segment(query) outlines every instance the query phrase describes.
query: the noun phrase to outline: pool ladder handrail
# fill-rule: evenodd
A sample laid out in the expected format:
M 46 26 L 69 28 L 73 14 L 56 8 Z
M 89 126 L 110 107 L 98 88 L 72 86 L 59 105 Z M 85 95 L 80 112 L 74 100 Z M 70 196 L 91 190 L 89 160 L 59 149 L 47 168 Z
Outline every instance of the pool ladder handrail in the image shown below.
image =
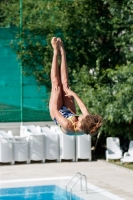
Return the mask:
M 67 186 L 71 183 L 75 176 L 76 177 L 79 173 L 80 176 L 74 183 L 70 188 L 70 200 L 71 200 L 72 196 L 72 190 L 73 188 L 80 179 L 80 184 L 81 190 L 82 192 L 82 177 L 86 178 L 85 179 L 86 193 L 88 193 L 87 186 L 87 179 L 86 175 L 82 174 L 79 172 L 77 172 L 69 181 L 66 185 L 66 193 L 67 191 Z

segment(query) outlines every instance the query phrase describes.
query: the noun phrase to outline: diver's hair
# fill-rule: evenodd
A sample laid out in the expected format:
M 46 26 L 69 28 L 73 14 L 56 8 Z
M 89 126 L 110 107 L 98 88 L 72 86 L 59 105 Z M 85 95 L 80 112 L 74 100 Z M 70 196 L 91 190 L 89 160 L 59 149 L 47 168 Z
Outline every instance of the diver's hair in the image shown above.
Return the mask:
M 88 115 L 82 120 L 81 125 L 81 129 L 82 129 L 84 133 L 92 135 L 98 132 L 98 131 L 102 125 L 102 117 L 98 115 L 90 115 L 92 114 Z

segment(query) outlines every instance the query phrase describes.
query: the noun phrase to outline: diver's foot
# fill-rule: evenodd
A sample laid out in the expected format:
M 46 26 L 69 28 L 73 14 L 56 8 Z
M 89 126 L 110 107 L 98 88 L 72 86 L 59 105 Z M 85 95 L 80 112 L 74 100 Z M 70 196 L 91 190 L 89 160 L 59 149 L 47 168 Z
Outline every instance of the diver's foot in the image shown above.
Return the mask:
M 51 41 L 51 44 L 55 52 L 56 50 L 58 53 L 59 49 L 59 42 L 56 37 L 53 37 Z
M 65 52 L 62 40 L 59 38 L 57 38 L 57 39 L 59 43 L 59 47 L 60 53 L 61 55 L 65 53 Z

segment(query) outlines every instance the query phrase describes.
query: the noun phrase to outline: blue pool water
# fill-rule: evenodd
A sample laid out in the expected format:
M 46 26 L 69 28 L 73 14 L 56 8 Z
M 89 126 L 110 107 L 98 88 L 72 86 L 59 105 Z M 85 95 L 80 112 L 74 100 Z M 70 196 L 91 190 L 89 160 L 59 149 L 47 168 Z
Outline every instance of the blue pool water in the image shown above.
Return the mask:
M 59 187 L 55 185 L 47 185 L 45 186 L 40 186 L 28 187 L 10 188 L 6 188 L 0 189 L 0 200 L 34 200 L 69 200 L 70 194 L 68 191 L 66 195 L 66 191 Z M 72 200 L 84 200 L 74 195 L 72 195 Z

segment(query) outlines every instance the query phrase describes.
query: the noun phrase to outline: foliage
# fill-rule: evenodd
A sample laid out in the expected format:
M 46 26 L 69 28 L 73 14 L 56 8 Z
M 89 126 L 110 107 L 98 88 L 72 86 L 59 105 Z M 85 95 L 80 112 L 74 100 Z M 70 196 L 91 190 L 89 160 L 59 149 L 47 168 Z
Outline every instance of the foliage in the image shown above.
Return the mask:
M 23 0 L 22 13 L 22 17 L 20 14 L 20 6 L 18 0 L 9 0 L 0 5 L 4 17 L 4 21 L 2 21 L 1 26 L 10 26 L 12 29 L 17 27 L 18 33 L 15 40 L 13 40 L 11 45 L 17 53 L 22 62 L 23 68 L 23 73 L 26 75 L 33 73 L 36 79 L 39 84 L 45 84 L 50 90 L 50 84 L 49 75 L 51 66 L 52 50 L 50 43 L 51 37 L 55 36 L 62 37 L 67 54 L 69 70 L 70 83 L 72 87 L 82 98 L 92 113 L 100 113 L 104 119 L 104 125 L 101 131 L 108 135 L 117 135 L 122 134 L 126 137 L 133 137 L 132 127 L 133 125 L 133 117 L 132 110 L 133 106 L 132 99 L 132 91 L 131 89 L 133 84 L 132 79 L 133 69 L 132 60 L 133 62 L 132 50 L 133 36 L 132 38 L 133 24 L 133 4 L 132 0 L 99 0 L 95 1 L 91 0 L 75 0 L 67 1 L 58 0 L 54 1 L 34 0 L 34 2 L 29 0 Z
M 4 4 L 9 0 L 1 0 L 0 3 L 0 25 L 4 22 L 5 18 L 4 15 L 4 11 L 1 7 L 1 4 L 5 3 Z
M 133 103 L 132 99 L 133 95 L 133 88 L 132 90 L 133 82 L 133 64 L 129 64 L 125 66 L 123 65 L 122 67 L 116 66 L 115 70 L 108 69 L 106 73 L 108 77 L 113 83 L 111 88 L 109 84 L 101 84 L 101 81 L 91 73 L 87 71 L 87 67 L 83 67 L 80 71 L 80 75 L 78 77 L 75 71 L 74 77 L 75 83 L 75 89 L 86 103 L 88 108 L 89 108 L 91 113 L 96 113 L 94 112 L 101 114 L 103 117 L 103 121 L 104 125 L 101 130 L 106 136 L 118 136 L 122 135 L 126 138 L 131 139 L 133 138 Z M 90 86 L 90 82 L 92 83 L 93 79 L 96 79 L 93 88 Z M 99 71 L 95 71 L 96 74 Z M 77 84 L 80 82 L 80 85 Z

